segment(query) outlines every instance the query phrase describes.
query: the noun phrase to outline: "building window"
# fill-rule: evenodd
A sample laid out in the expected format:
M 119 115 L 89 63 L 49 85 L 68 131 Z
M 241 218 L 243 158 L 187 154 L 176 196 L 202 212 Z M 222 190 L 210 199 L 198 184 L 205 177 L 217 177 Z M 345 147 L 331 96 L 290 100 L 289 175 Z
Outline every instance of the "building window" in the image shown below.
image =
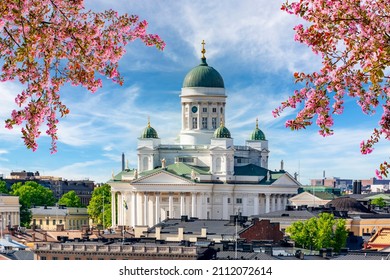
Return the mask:
M 52 257 L 52 260 L 58 260 L 58 257 Z
M 33 219 L 33 225 L 36 225 L 36 219 Z
M 41 256 L 40 260 L 41 259 L 42 260 L 46 260 L 47 259 L 46 256 Z
M 221 106 L 220 111 L 221 115 L 223 112 L 223 108 Z
M 203 129 L 207 129 L 207 117 L 202 117 L 202 127 Z
M 64 260 L 69 260 L 69 257 L 64 257 Z
M 217 128 L 217 118 L 213 117 L 212 120 L 212 128 L 215 129 Z
M 40 226 L 41 225 L 43 225 L 43 222 L 41 218 L 39 221 Z
M 206 113 L 207 111 L 207 107 L 203 107 L 203 112 Z
M 46 225 L 49 225 L 49 220 L 47 218 L 46 223 Z
M 193 117 L 195 118 L 192 118 L 192 127 L 193 129 L 197 129 L 197 117 Z
M 53 226 L 56 225 L 56 220 L 54 218 L 53 222 Z
M 59 224 L 62 224 L 62 220 L 59 220 Z
M 230 204 L 231 203 L 231 199 L 229 198 L 227 198 L 227 203 Z
M 75 260 L 81 260 L 81 258 L 77 257 L 76 256 Z
M 242 204 L 242 198 L 237 198 L 236 201 L 237 204 Z
M 217 112 L 217 108 L 212 108 L 212 112 L 215 113 Z
M 210 199 L 211 198 L 207 197 L 207 203 L 210 203 Z

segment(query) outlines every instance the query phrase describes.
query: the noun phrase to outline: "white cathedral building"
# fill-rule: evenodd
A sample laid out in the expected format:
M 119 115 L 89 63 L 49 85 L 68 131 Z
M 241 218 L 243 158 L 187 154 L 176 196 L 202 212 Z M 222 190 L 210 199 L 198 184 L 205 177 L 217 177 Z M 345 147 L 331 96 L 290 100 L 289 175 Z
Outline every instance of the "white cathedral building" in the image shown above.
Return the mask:
M 168 218 L 179 218 L 183 216 L 194 217 L 201 219 L 229 219 L 230 215 L 239 214 L 249 216 L 284 209 L 290 197 L 296 194 L 300 183 L 282 168 L 278 171 L 268 170 L 268 142 L 263 132 L 259 129 L 257 119 L 254 130 L 244 145 L 235 145 L 231 134 L 224 123 L 225 117 L 226 93 L 223 78 L 215 69 L 207 64 L 203 47 L 201 63 L 189 71 L 184 80 L 180 96 L 182 105 L 181 120 L 182 126 L 177 144 L 162 144 L 157 132 L 149 123 L 138 140 L 138 169 L 124 169 L 107 183 L 111 186 L 112 204 L 112 226 L 152 226 Z

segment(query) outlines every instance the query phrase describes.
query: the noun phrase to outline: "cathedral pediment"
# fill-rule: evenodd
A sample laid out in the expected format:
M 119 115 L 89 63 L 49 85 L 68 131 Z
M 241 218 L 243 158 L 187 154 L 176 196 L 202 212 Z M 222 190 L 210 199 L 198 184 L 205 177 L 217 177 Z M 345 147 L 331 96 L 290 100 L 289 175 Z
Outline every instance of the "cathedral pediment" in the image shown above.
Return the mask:
M 160 170 L 150 174 L 149 174 L 138 179 L 133 181 L 132 183 L 133 185 L 142 184 L 147 184 L 172 185 L 176 185 L 180 184 L 185 185 L 190 185 L 188 184 L 194 185 L 195 183 L 189 179 L 171 173 L 164 170 Z
M 302 185 L 297 181 L 292 177 L 292 176 L 287 173 L 285 173 L 282 175 L 273 182 L 272 185 L 276 185 L 291 186 L 296 187 Z

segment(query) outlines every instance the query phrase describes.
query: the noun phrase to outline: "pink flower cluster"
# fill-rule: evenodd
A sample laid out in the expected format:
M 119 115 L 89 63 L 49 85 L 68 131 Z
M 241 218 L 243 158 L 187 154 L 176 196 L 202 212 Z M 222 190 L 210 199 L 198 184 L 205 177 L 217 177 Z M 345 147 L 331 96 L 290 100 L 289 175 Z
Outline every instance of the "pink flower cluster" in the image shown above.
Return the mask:
M 15 97 L 15 101 L 20 109 L 12 112 L 11 116 L 6 122 L 6 127 L 11 129 L 16 125 L 25 125 L 21 129 L 25 145 L 35 151 L 37 147 L 36 139 L 40 136 L 40 127 L 45 121 L 47 126 L 46 132 L 52 139 L 52 152 L 56 152 L 58 115 L 62 117 L 69 113 L 68 108 L 62 103 L 59 92 L 61 88 L 66 82 L 76 86 L 83 86 L 93 93 L 102 86 L 102 80 L 97 76 L 102 74 L 116 83 L 123 84 L 123 79 L 118 70 L 118 62 L 125 52 L 125 47 L 129 42 L 139 39 L 148 46 L 154 46 L 161 50 L 164 49 L 165 44 L 158 35 L 146 33 L 147 21 L 139 21 L 138 16 L 120 15 L 112 10 L 99 13 L 84 10 L 84 0 L 78 0 L 1 0 L 0 5 L 0 60 L 3 64 L 0 78 L 1 82 L 16 80 L 25 85 L 25 89 Z
M 379 129 L 375 128 L 369 140 L 362 142 L 360 147 L 363 154 L 371 153 L 375 144 L 379 141 L 381 135 L 384 135 L 386 139 L 390 139 L 390 77 L 388 73 L 390 62 L 390 2 L 382 0 L 367 0 L 363 1 L 349 0 L 301 0 L 290 3 L 286 2 L 281 9 L 290 14 L 296 15 L 307 21 L 305 25 L 300 24 L 295 27 L 295 40 L 305 44 L 311 48 L 314 53 L 320 55 L 322 59 L 322 68 L 318 71 L 310 74 L 302 73 L 295 73 L 294 76 L 297 83 L 304 82 L 304 87 L 297 91 L 277 108 L 273 112 L 274 116 L 279 116 L 287 107 L 296 108 L 298 103 L 303 104 L 295 119 L 286 121 L 286 126 L 295 129 L 300 129 L 312 124 L 312 119 L 315 118 L 320 134 L 324 136 L 332 134 L 333 119 L 331 115 L 344 113 L 344 96 L 348 95 L 357 99 L 357 103 L 365 114 L 374 114 L 378 105 L 384 102 L 383 112 L 379 125 Z M 383 163 L 378 172 L 383 175 L 387 175 L 388 164 Z

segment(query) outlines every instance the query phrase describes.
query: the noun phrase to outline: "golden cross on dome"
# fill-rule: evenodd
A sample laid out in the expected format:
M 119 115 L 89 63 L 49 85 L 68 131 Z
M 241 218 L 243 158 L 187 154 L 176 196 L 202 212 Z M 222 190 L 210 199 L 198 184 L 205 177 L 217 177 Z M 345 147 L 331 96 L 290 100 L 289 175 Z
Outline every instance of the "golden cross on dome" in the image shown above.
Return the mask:
M 151 127 L 150 122 L 150 116 L 148 116 L 148 127 Z
M 206 54 L 205 45 L 206 44 L 204 40 L 203 40 L 201 44 L 203 45 L 202 48 L 202 52 L 201 50 L 202 56 L 202 58 L 205 58 L 205 52 Z

